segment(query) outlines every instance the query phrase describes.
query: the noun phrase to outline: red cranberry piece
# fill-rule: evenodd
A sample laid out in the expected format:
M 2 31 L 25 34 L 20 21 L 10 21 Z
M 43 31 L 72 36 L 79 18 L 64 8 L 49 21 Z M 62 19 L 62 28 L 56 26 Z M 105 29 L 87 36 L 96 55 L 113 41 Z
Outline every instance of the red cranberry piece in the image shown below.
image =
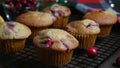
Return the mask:
M 35 5 L 37 5 L 38 1 L 36 0 L 32 0 L 32 4 Z
M 49 0 L 45 0 L 45 2 L 49 2 Z
M 60 16 L 64 16 L 65 15 L 64 12 L 60 11 L 58 11 L 58 13 Z
M 50 0 L 50 2 L 55 2 L 55 0 Z
M 5 0 L 5 4 L 6 2 L 7 4 L 11 2 L 11 0 Z
M 7 4 L 11 7 L 13 7 L 15 5 L 11 2 L 10 2 Z
M 22 0 L 17 0 L 17 3 L 20 3 L 21 1 Z
M 21 1 L 22 4 L 25 5 L 28 3 L 27 0 L 25 0 Z
M 87 55 L 91 57 L 96 57 L 98 55 L 98 51 L 97 48 L 93 47 L 89 48 L 87 51 Z
M 17 3 L 19 4 L 16 4 L 16 7 L 19 9 L 21 9 L 23 5 L 21 3 Z
M 7 22 L 8 27 L 13 28 L 15 25 L 10 22 Z
M 47 42 L 48 47 L 51 47 L 53 44 L 55 42 L 50 39 L 48 39 Z
M 119 66 L 120 64 L 120 55 L 118 58 L 117 56 L 116 62 Z
M 34 5 L 30 5 L 30 10 L 34 11 L 35 9 L 36 11 L 36 7 Z

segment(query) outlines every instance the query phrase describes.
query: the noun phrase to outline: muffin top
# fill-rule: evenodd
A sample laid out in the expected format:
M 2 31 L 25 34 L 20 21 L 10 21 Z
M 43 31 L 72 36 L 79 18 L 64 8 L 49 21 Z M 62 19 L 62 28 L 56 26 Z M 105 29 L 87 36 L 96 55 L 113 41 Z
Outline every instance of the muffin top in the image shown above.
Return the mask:
M 55 16 L 69 16 L 71 13 L 70 9 L 68 7 L 57 4 L 54 4 L 50 6 L 45 8 L 43 11 L 46 11 L 51 13 Z
M 98 34 L 100 31 L 99 24 L 92 20 L 88 19 L 83 19 L 85 20 L 79 20 L 73 21 L 66 25 L 66 31 L 78 34 Z
M 0 26 L 0 39 L 23 39 L 29 37 L 30 33 L 31 35 L 31 31 L 26 25 L 16 22 L 3 22 L 5 23 L 1 23 Z
M 90 19 L 95 21 L 101 25 L 110 25 L 116 23 L 117 19 L 117 15 L 116 15 L 113 13 L 109 11 L 97 10 L 89 12 L 88 12 L 82 17 L 85 19 Z
M 37 47 L 42 48 L 53 50 L 58 51 L 69 51 L 76 48 L 78 45 L 78 40 L 72 36 L 72 35 L 65 31 L 60 29 L 45 29 L 41 31 L 34 37 L 33 42 Z
M 29 11 L 29 12 L 24 13 L 17 17 L 16 21 L 17 21 L 26 25 L 34 27 L 45 27 L 50 25 L 54 22 L 55 18 L 52 14 L 44 12 L 33 11 Z

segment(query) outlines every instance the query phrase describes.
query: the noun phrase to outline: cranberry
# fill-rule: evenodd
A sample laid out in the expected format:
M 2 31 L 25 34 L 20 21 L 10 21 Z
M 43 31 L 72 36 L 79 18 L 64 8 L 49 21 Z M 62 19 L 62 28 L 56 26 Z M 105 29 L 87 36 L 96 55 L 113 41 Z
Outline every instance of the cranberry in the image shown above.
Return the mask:
M 20 3 L 19 3 L 15 6 L 19 9 L 21 9 L 23 5 Z
M 36 7 L 38 3 L 38 0 L 5 0 L 5 3 L 11 7 L 15 8 L 13 7 L 15 7 L 16 11 L 20 13 L 30 10 L 34 10 L 33 11 L 38 9 Z
M 60 11 L 56 12 L 61 16 L 64 16 L 65 15 L 64 12 Z
M 48 39 L 47 42 L 48 47 L 51 47 L 53 44 L 55 42 L 50 39 Z
M 118 58 L 117 56 L 116 62 L 119 66 L 120 64 L 120 55 Z
M 32 1 L 33 5 L 37 5 L 38 1 L 36 0 L 34 0 Z
M 21 1 L 23 5 L 26 5 L 28 3 L 27 0 L 22 0 L 24 1 Z
M 34 5 L 30 5 L 30 9 L 33 11 L 37 10 L 36 9 Z
M 5 0 L 6 3 L 10 3 L 12 1 L 10 0 Z
M 50 2 L 55 2 L 55 0 L 50 0 Z
M 22 0 L 17 0 L 18 3 L 22 2 L 20 1 Z
M 45 0 L 45 2 L 49 2 L 49 0 Z
M 89 48 L 87 51 L 87 55 L 91 57 L 96 57 L 98 55 L 98 51 L 97 48 L 93 47 Z
M 10 3 L 8 3 L 10 7 L 14 7 L 14 5 L 11 1 Z

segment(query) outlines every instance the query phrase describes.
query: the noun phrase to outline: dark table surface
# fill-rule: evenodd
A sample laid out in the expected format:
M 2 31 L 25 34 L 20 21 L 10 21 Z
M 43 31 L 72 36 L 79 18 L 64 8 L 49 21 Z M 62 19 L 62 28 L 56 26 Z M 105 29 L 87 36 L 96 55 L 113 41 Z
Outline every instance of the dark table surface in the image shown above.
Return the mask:
M 116 61 L 115 61 L 118 56 L 120 56 L 120 47 L 113 55 L 109 57 L 106 61 L 101 64 L 98 68 L 120 68 L 120 66 L 115 65 Z

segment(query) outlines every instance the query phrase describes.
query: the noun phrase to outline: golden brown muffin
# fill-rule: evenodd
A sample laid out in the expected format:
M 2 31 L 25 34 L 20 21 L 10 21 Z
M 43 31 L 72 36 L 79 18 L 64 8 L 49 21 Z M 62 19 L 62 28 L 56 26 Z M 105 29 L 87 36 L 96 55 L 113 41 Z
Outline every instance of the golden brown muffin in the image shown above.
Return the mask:
M 30 36 L 31 32 L 31 30 L 25 25 L 21 24 L 17 22 L 3 22 L 5 23 L 1 23 L 0 26 L 0 51 L 8 53 L 14 53 L 19 51 L 23 49 L 25 45 L 26 38 L 28 38 Z
M 85 19 L 89 19 L 93 20 L 99 24 L 100 26 L 101 31 L 99 35 L 97 36 L 101 37 L 105 37 L 109 35 L 113 24 L 115 24 L 117 21 L 117 16 L 113 13 L 109 11 L 96 10 L 96 11 L 87 12 L 83 17 Z
M 49 65 L 53 65 L 57 66 L 67 64 L 69 62 L 70 62 L 72 55 L 74 49 L 77 48 L 78 44 L 77 38 L 76 40 L 72 35 L 65 31 L 60 29 L 47 29 L 45 30 L 40 31 L 35 37 L 34 36 L 33 42 L 38 48 L 39 58 L 41 62 Z
M 44 9 L 42 10 L 44 11 L 52 14 L 58 19 L 53 23 L 52 27 L 59 28 L 64 28 L 67 23 L 68 23 L 69 17 L 71 14 L 71 12 L 69 8 L 68 7 L 57 4 L 52 4 L 52 5 L 47 7 Z
M 98 24 L 94 21 L 89 19 L 85 19 L 83 20 L 79 20 L 73 21 L 68 24 L 67 23 L 66 30 L 67 31 L 71 33 L 73 35 L 79 40 L 79 44 L 78 48 L 82 49 L 86 48 L 93 47 L 96 40 L 97 34 L 99 34 L 100 31 L 99 24 Z
M 100 31 L 99 24 L 98 24 L 94 21 L 89 19 L 86 19 L 82 20 L 78 20 L 70 22 L 66 27 L 67 29 L 67 31 L 73 32 L 77 34 L 98 34 Z
M 21 15 L 17 17 L 16 21 L 17 21 L 26 25 L 29 26 L 32 31 L 32 35 L 31 36 L 32 38 L 36 35 L 38 31 L 46 28 L 50 26 L 50 24 L 51 26 L 54 20 L 54 16 L 48 13 L 35 11 L 29 11 L 29 12 L 21 14 Z

